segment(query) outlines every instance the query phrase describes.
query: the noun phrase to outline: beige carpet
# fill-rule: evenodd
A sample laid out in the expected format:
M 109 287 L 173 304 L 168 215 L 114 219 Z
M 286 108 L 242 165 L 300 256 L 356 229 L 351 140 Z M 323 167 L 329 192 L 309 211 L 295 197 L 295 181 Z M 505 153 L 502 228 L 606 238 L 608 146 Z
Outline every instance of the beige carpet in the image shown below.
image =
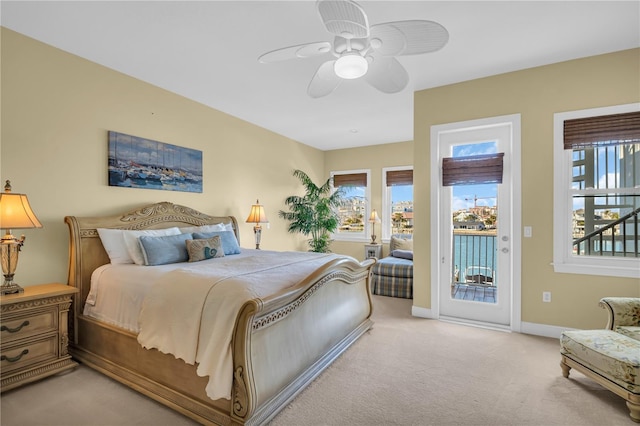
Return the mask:
M 329 425 L 633 425 L 623 400 L 575 371 L 569 380 L 562 377 L 559 365 L 559 342 L 555 339 L 488 330 L 410 317 L 411 300 L 374 296 L 374 328 L 366 334 L 321 375 L 272 421 L 271 426 Z M 0 420 L 2 426 L 64 425 L 192 425 L 192 421 L 83 366 L 70 373 L 54 377 L 2 394 Z

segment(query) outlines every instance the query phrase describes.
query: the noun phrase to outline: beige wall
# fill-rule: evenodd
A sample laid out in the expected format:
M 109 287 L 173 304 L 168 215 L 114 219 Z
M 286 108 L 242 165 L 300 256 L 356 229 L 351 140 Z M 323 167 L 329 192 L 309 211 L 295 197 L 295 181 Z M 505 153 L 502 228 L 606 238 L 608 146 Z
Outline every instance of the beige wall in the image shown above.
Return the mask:
M 522 238 L 522 322 L 580 328 L 596 328 L 605 326 L 606 315 L 597 305 L 599 298 L 606 296 L 640 296 L 640 282 L 634 279 L 555 273 L 551 264 L 553 247 L 553 113 L 637 102 L 640 98 L 640 50 L 635 49 L 535 68 L 422 91 L 415 93 L 414 134 L 415 247 L 415 280 L 414 305 L 426 308 L 431 306 L 430 289 L 430 207 L 429 194 L 432 183 L 430 179 L 430 126 L 517 113 L 521 114 L 522 138 L 522 224 L 534 227 L 533 238 Z M 552 303 L 542 303 L 542 291 L 552 291 Z
M 253 247 L 252 225 L 244 223 L 252 204 L 259 198 L 270 221 L 270 230 L 263 226 L 262 247 L 266 249 L 286 250 L 305 249 L 304 239 L 288 234 L 285 222 L 276 215 L 288 195 L 301 193 L 302 188 L 291 172 L 296 168 L 304 169 L 313 178 L 321 178 L 324 171 L 324 153 L 174 94 L 51 47 L 3 28 L 1 42 L 2 127 L 1 132 L 1 180 L 12 180 L 14 192 L 26 193 L 44 228 L 24 231 L 27 239 L 21 254 L 15 281 L 24 286 L 53 281 L 67 282 L 68 230 L 62 219 L 67 215 L 89 216 L 116 212 L 154 202 L 168 201 L 189 206 L 210 214 L 235 215 L 241 224 L 241 246 Z M 109 129 L 203 151 L 204 193 L 193 193 L 109 187 L 107 179 L 107 133 Z
M 382 169 L 386 167 L 401 166 L 413 166 L 413 142 L 409 141 L 365 147 L 325 151 L 325 173 L 328 177 L 331 171 L 357 170 L 370 169 L 371 203 L 371 208 L 382 212 Z M 334 241 L 331 247 L 332 251 L 350 255 L 360 260 L 364 260 L 364 244 L 371 241 L 368 239 L 358 242 Z M 388 255 L 388 240 L 383 246 L 383 255 Z M 382 236 L 380 225 L 376 225 L 376 235 Z
M 26 192 L 45 229 L 25 231 L 27 241 L 21 255 L 16 281 L 23 285 L 54 281 L 66 282 L 68 239 L 64 216 L 113 213 L 147 203 L 165 200 L 191 206 L 207 213 L 236 215 L 240 221 L 242 246 L 253 246 L 252 225 L 243 223 L 255 198 L 261 199 L 271 223 L 263 232 L 263 248 L 279 250 L 307 250 L 304 238 L 286 233 L 287 224 L 276 215 L 288 195 L 301 193 L 300 183 L 290 174 L 296 167 L 305 171 L 316 181 L 325 180 L 331 170 L 371 169 L 371 204 L 375 209 L 382 209 L 381 168 L 414 164 L 416 253 L 416 306 L 430 308 L 430 196 L 429 131 L 432 125 L 517 113 L 522 114 L 522 223 L 534 227 L 534 238 L 522 239 L 522 321 L 579 328 L 602 327 L 605 313 L 597 307 L 598 298 L 609 295 L 640 296 L 640 284 L 637 280 L 553 273 L 552 265 L 552 125 L 555 112 L 635 102 L 640 99 L 639 49 L 567 62 L 423 91 L 415 94 L 415 141 L 322 152 L 270 132 L 220 112 L 35 41 L 3 28 L 1 34 L 1 104 L 0 179 L 12 179 L 15 192 Z M 200 194 L 108 187 L 107 180 L 107 130 L 113 130 L 204 151 L 204 192 Z M 363 242 L 334 242 L 333 251 L 364 258 Z M 553 292 L 553 302 L 545 305 L 541 302 L 542 290 Z

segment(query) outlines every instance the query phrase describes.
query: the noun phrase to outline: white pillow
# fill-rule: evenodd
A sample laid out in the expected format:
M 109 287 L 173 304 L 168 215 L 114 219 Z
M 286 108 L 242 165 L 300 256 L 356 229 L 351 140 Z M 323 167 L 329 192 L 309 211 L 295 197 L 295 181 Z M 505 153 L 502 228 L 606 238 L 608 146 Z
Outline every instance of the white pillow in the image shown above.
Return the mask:
M 109 257 L 112 264 L 132 264 L 134 262 L 129 253 L 123 237 L 124 230 L 116 229 L 98 228 L 97 231 L 104 247 Z
M 223 231 L 227 229 L 224 223 L 218 223 L 220 224 L 208 225 L 197 226 L 181 227 L 179 228 L 181 233 L 203 233 L 208 232 Z
M 139 236 L 151 236 L 155 237 L 160 236 L 177 235 L 181 234 L 180 230 L 176 226 L 171 228 L 152 230 L 138 230 L 140 231 L 127 230 L 123 231 L 123 236 L 126 247 L 131 258 L 136 265 L 145 265 L 144 257 L 138 241 Z

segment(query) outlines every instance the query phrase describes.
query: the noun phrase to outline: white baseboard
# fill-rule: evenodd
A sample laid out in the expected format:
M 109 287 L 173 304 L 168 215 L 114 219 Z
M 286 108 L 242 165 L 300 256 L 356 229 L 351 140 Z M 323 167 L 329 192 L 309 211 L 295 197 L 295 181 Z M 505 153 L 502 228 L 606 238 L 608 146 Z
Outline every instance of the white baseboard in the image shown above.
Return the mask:
M 521 333 L 534 335 L 559 339 L 563 331 L 569 330 L 573 330 L 572 328 L 533 323 L 525 322 L 521 322 L 521 327 L 520 331 Z M 411 312 L 412 316 L 422 318 L 433 319 L 433 315 L 431 309 L 421 307 L 413 305 Z
M 521 333 L 536 335 L 546 337 L 556 338 L 559 339 L 563 331 L 574 330 L 573 328 L 556 326 L 542 324 L 523 322 L 521 324 Z
M 433 318 L 431 309 L 420 307 L 413 305 L 412 304 L 412 309 L 411 314 L 416 317 L 432 319 Z

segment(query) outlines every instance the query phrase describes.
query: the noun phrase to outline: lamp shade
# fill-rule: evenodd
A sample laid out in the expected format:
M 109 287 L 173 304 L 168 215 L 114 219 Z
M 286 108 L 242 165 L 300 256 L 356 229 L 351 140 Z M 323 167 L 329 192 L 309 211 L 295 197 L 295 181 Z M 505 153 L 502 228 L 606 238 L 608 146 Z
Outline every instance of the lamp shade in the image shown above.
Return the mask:
M 376 210 L 373 210 L 371 213 L 369 220 L 370 223 L 381 223 L 381 220 L 377 214 Z
M 34 213 L 25 194 L 12 193 L 8 180 L 4 193 L 0 193 L 0 228 L 5 229 L 17 229 L 42 228 L 42 225 Z
M 257 199 L 256 204 L 252 205 L 250 213 L 247 219 L 246 218 L 246 223 L 268 223 L 264 209 L 262 205 L 260 205 Z

